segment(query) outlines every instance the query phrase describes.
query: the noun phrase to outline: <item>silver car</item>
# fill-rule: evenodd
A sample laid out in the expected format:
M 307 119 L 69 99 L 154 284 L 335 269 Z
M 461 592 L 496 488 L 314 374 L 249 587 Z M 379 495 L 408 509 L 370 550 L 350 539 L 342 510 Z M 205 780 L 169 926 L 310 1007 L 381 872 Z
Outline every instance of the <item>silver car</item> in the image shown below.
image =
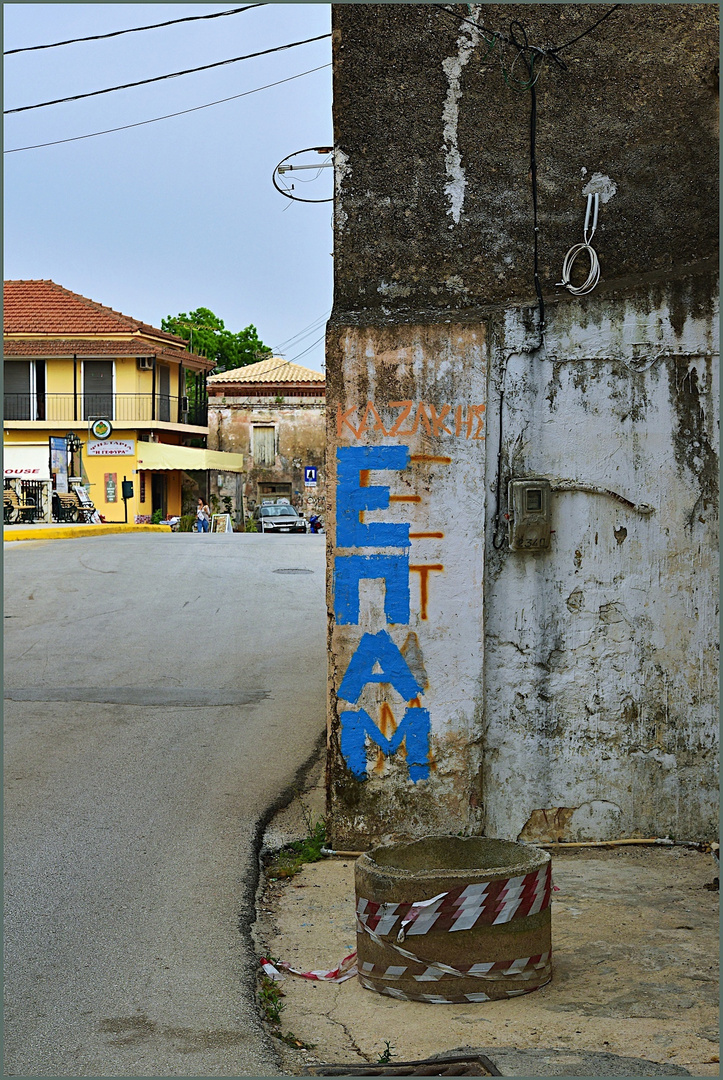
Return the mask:
M 300 515 L 290 504 L 277 503 L 275 504 L 263 504 L 257 507 L 254 513 L 257 532 L 266 533 L 305 533 L 307 529 L 306 519 Z

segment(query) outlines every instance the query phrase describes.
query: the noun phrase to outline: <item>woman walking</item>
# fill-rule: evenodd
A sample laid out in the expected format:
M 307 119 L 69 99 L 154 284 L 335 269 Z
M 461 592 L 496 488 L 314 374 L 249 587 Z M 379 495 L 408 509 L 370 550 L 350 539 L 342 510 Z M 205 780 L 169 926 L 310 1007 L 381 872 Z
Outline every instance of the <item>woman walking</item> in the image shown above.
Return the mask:
M 202 498 L 199 498 L 197 507 L 196 516 L 197 520 L 196 524 L 197 532 L 209 533 L 210 511 L 209 506 L 204 503 Z

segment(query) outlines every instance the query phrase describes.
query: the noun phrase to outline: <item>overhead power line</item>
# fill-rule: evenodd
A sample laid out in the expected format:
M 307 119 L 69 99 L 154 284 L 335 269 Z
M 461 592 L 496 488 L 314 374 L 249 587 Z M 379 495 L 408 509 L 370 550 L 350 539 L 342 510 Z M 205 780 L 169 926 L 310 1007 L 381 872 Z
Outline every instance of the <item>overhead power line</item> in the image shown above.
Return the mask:
M 294 80 L 315 72 L 331 67 L 331 62 L 287 78 L 235 95 L 198 106 L 142 121 L 124 125 L 83 135 L 5 150 L 3 154 L 8 154 L 84 140 L 158 122 L 167 119 L 198 111 L 241 98 Z
M 325 323 L 332 309 L 328 309 L 324 314 L 318 317 L 291 337 L 273 348 L 274 354 L 282 354 L 284 350 L 296 345 L 313 333 L 317 332 L 321 325 Z
M 105 94 L 120 90 L 162 81 L 196 72 L 208 70 L 258 57 L 275 53 L 331 37 L 328 33 L 311 38 L 290 43 L 254 53 L 164 75 L 76 95 L 47 101 L 4 111 L 4 115 L 28 111 Z
M 211 19 L 237 14 L 255 8 L 266 5 L 262 3 L 258 3 L 211 14 L 185 17 L 155 24 L 84 37 L 64 40 L 57 42 L 8 50 L 2 54 L 5 56 L 34 51 L 49 49 L 72 44 L 106 39 L 124 35 L 188 22 Z
M 326 334 L 324 333 L 315 341 L 309 346 L 295 356 L 291 362 L 294 362 L 301 358 L 307 354 L 316 346 L 323 341 L 324 341 Z

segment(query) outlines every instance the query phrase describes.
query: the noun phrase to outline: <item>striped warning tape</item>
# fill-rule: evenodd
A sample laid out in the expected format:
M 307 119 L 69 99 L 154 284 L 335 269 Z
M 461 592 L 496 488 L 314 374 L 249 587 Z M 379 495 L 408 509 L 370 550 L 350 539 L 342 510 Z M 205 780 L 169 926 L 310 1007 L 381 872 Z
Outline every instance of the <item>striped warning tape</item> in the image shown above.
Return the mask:
M 260 958 L 260 964 L 266 975 L 274 981 L 280 981 L 287 974 L 315 981 L 323 981 L 341 983 L 357 974 L 356 962 L 357 954 L 355 950 L 345 957 L 335 969 L 304 971 L 294 968 L 287 962 L 280 961 L 277 966 L 264 957 Z
M 428 964 L 423 973 L 411 976 L 418 982 L 437 981 L 447 975 L 463 978 L 467 977 L 494 980 L 498 980 L 500 976 L 526 980 L 534 978 L 537 973 L 544 970 L 549 964 L 551 953 L 550 951 L 535 956 L 510 960 L 474 964 L 464 968 L 455 968 L 436 961 L 430 962 L 417 959 L 418 964 Z M 370 977 L 376 970 L 377 977 L 387 980 L 401 979 L 409 969 L 406 965 L 375 965 L 369 962 L 362 962 L 359 973 Z
M 525 979 L 533 978 L 537 970 L 544 970 L 550 963 L 550 952 L 516 960 L 475 964 L 466 969 L 459 969 L 436 960 L 431 960 L 419 957 L 389 939 L 385 940 L 359 920 L 358 930 L 365 933 L 381 948 L 390 948 L 405 958 L 425 968 L 424 975 L 414 976 L 417 981 L 435 980 L 447 975 L 457 978 L 498 978 L 500 975 Z M 391 965 L 386 970 L 396 973 L 406 971 L 400 967 Z M 367 974 L 371 973 L 366 962 L 360 970 Z M 399 978 L 402 974 L 392 974 L 390 978 Z
M 389 935 L 397 929 L 397 939 L 400 943 L 409 935 L 425 934 L 431 930 L 452 932 L 470 929 L 479 923 L 497 925 L 539 913 L 549 907 L 552 889 L 551 865 L 550 861 L 535 873 L 489 882 L 480 882 L 443 893 L 426 901 L 406 903 L 378 903 L 359 897 L 357 904 L 357 918 L 363 928 L 381 935 Z
M 413 995 L 407 994 L 395 987 L 387 986 L 380 986 L 368 980 L 360 972 L 359 980 L 364 988 L 404 1001 L 422 1001 L 431 1003 L 452 1004 L 458 1004 L 466 1001 L 474 1003 L 495 1000 L 486 994 L 481 992 L 467 993 L 451 998 L 435 994 L 426 994 L 422 993 Z M 505 990 L 501 996 L 506 997 L 518 996 L 527 992 L 526 988 L 511 990 Z M 539 986 L 544 986 L 551 978 L 551 973 L 546 980 Z

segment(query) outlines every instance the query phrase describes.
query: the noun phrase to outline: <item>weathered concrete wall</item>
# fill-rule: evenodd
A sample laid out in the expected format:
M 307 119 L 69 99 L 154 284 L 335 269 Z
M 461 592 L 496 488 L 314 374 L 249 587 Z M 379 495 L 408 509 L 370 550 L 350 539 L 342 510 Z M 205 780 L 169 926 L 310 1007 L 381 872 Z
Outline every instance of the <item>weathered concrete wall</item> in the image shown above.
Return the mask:
M 539 261 L 547 321 L 542 335 L 532 276 L 533 225 L 530 180 L 530 91 L 511 86 L 524 62 L 502 41 L 489 54 L 478 27 L 496 30 L 541 47 L 570 42 L 606 12 L 593 5 L 457 5 L 457 22 L 432 5 L 340 5 L 334 8 L 336 191 L 335 305 L 328 334 L 330 700 L 328 787 L 332 843 L 343 848 L 433 831 L 480 832 L 507 838 L 602 838 L 636 835 L 712 836 L 716 829 L 717 451 L 717 9 L 707 5 L 624 6 L 562 53 L 565 69 L 547 59 L 536 83 Z M 511 551 L 506 536 L 508 480 L 535 477 L 553 484 L 551 548 L 542 552 Z M 594 243 L 603 279 L 590 296 L 572 298 L 557 284 L 566 250 L 580 239 L 590 180 L 602 196 Z
M 656 288 L 614 301 L 589 298 L 559 305 L 551 311 L 546 358 L 542 363 L 523 351 L 530 341 L 518 314 L 509 312 L 494 341 L 498 386 L 490 395 L 488 442 L 497 448 L 502 416 L 503 474 L 608 489 L 636 504 L 652 505 L 654 513 L 645 516 L 607 494 L 562 489 L 552 495 L 553 544 L 549 553 L 511 552 L 503 540 L 505 521 L 495 522 L 496 455 L 487 452 L 487 533 L 501 547 L 487 546 L 484 752 L 485 830 L 492 836 L 573 840 L 673 834 L 685 838 L 717 835 L 717 627 L 718 343 L 715 304 L 674 328 L 671 290 Z
M 335 317 L 356 310 L 378 318 L 419 320 L 419 315 L 526 299 L 533 295 L 530 172 L 530 94 L 514 86 L 526 76 L 514 50 L 499 41 L 491 51 L 476 27 L 458 16 L 508 37 L 513 20 L 521 20 L 531 45 L 549 46 L 568 42 L 591 26 L 609 8 L 572 4 L 492 4 L 455 6 L 456 18 L 431 5 L 333 5 L 335 138 L 338 194 L 335 246 Z M 546 292 L 558 281 L 565 252 L 581 239 L 586 204 L 581 191 L 596 173 L 609 177 L 618 190 L 601 208 L 595 242 L 606 281 L 660 273 L 718 255 L 718 9 L 715 4 L 621 5 L 599 28 L 558 54 L 566 69 L 546 61 L 536 85 L 540 277 Z
M 418 835 L 436 830 L 478 832 L 483 632 L 482 624 L 486 369 L 484 333 L 465 327 L 406 327 L 383 330 L 347 330 L 327 341 L 327 371 L 335 370 L 331 390 L 335 408 L 329 410 L 329 509 L 327 529 L 331 563 L 328 603 L 333 614 L 331 634 L 331 749 L 334 843 L 343 848 L 380 835 Z M 403 732 L 406 746 L 388 752 Z
M 259 500 L 259 484 L 290 483 L 292 504 L 303 514 L 324 514 L 326 485 L 325 464 L 326 449 L 325 440 L 325 398 L 312 399 L 287 397 L 281 404 L 267 398 L 255 401 L 226 395 L 222 398 L 209 398 L 209 448 L 244 454 L 248 468 L 244 475 L 244 498 L 247 511 L 252 511 Z M 260 464 L 254 460 L 252 432 L 254 425 L 273 426 L 275 430 L 275 465 Z M 304 470 L 306 466 L 317 467 L 317 488 L 305 487 Z M 218 494 L 214 478 L 212 473 L 212 488 Z

